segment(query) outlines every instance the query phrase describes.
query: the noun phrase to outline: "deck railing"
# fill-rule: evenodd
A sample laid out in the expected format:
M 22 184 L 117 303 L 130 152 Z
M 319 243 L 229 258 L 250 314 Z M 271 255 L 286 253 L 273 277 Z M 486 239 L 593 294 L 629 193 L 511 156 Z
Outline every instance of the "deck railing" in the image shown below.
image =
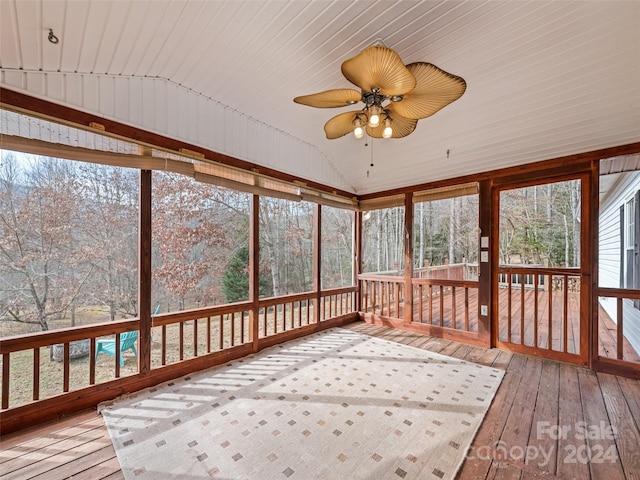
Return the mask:
M 187 310 L 153 316 L 152 325 L 152 368 L 175 363 L 250 342 L 248 327 L 249 312 L 251 308 L 251 302 L 240 302 L 221 306 Z
M 635 290 L 616 288 L 607 288 L 599 287 L 598 292 L 599 299 L 614 299 L 616 307 L 610 316 L 616 328 L 610 340 L 602 335 L 603 319 L 598 316 L 599 336 L 598 361 L 619 367 L 632 368 L 640 373 L 640 348 L 636 345 L 630 344 L 625 335 L 629 332 L 633 332 L 633 336 L 637 339 L 637 332 L 640 332 L 640 290 Z M 613 353 L 614 358 L 607 358 Z
M 372 274 L 358 275 L 362 300 L 362 312 L 387 317 L 402 319 L 403 315 L 404 289 L 404 277 L 390 276 Z
M 572 321 L 569 315 L 580 317 L 580 268 L 552 268 L 525 266 L 520 267 L 508 266 L 500 266 L 497 273 L 499 278 L 498 305 L 498 342 L 529 347 L 549 352 L 549 358 L 568 359 L 562 355 L 581 355 L 580 332 L 572 329 L 580 327 L 580 321 Z
M 449 276 L 444 268 L 437 268 L 436 278 L 412 278 L 412 324 L 428 326 L 430 332 L 436 331 L 432 328 L 477 334 L 478 330 L 478 308 L 477 301 L 478 281 L 447 278 L 448 277 L 462 277 L 465 270 L 463 264 L 452 265 L 452 272 Z M 362 312 L 399 321 L 404 321 L 405 295 L 404 278 L 374 274 L 359 275 L 362 300 Z
M 452 280 L 413 278 L 412 282 L 414 305 L 413 321 L 415 322 L 474 333 L 478 334 L 478 282 L 469 280 Z
M 191 367 L 182 367 L 190 362 L 194 370 L 213 363 L 206 358 L 232 351 L 237 357 L 255 350 L 254 342 L 260 348 L 278 343 L 279 337 L 305 334 L 324 323 L 330 326 L 355 313 L 357 287 L 353 286 L 257 300 L 256 316 L 258 339 L 253 338 L 250 319 L 254 305 L 250 302 L 241 302 L 219 306 L 180 311 L 152 316 L 151 333 L 151 376 L 169 378 L 160 372 L 168 369 L 173 372 L 186 371 Z M 95 387 L 105 391 L 110 385 L 121 389 L 124 377 L 141 378 L 137 360 L 131 350 L 124 353 L 125 366 L 120 365 L 120 335 L 126 332 L 140 330 L 139 318 L 8 337 L 0 339 L 1 379 L 0 393 L 2 413 L 45 400 L 63 399 L 64 395 L 81 390 L 83 395 L 90 394 Z M 100 353 L 96 359 L 97 341 L 108 337 L 115 342 L 115 357 Z M 72 354 L 77 341 L 87 342 L 88 347 L 81 358 L 74 359 Z M 61 351 L 60 361 L 49 361 L 52 347 Z M 139 350 L 140 334 L 136 345 Z

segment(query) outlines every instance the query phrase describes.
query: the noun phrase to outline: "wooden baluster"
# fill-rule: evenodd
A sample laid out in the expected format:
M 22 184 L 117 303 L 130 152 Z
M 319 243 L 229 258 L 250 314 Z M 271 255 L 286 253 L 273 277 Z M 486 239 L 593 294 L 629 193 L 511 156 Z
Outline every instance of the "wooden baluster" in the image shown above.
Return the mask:
M 534 282 L 534 347 L 538 348 L 538 275 L 536 272 L 533 276 Z
M 521 275 L 520 283 L 521 293 L 521 303 L 520 308 L 521 306 L 520 339 L 520 344 L 524 346 L 524 326 L 525 312 L 524 314 L 525 306 L 525 298 L 524 281 Z
M 510 273 L 508 276 L 508 288 L 507 293 L 508 291 L 507 312 L 507 324 L 508 328 L 507 339 L 508 343 L 511 343 L 512 339 L 512 326 L 511 322 L 512 312 L 512 276 Z
M 184 322 L 180 321 L 182 322 L 179 322 L 179 360 L 182 361 L 184 357 Z
M 69 392 L 70 363 L 70 346 L 69 342 L 64 342 L 63 365 L 63 392 Z M 119 372 L 117 369 L 117 375 Z
M 444 301 L 443 297 L 444 291 L 443 285 L 439 285 L 440 305 L 440 316 L 439 314 L 440 322 L 440 326 L 443 327 L 444 325 Z
M 423 323 L 423 286 L 424 285 L 421 284 L 417 285 L 418 290 L 419 302 L 418 318 L 420 323 Z
M 428 315 L 429 320 L 429 324 L 432 325 L 433 323 L 433 287 L 430 283 L 428 286 L 428 299 L 429 317 Z
M 33 401 L 37 401 L 39 399 L 40 381 L 40 349 L 41 348 L 37 347 L 33 349 L 33 393 L 32 397 Z
M 368 312 L 369 288 L 369 281 L 365 281 L 361 282 L 361 293 L 363 294 L 362 303 L 362 307 L 364 312 Z
M 553 297 L 552 293 L 553 289 L 552 280 L 552 276 L 550 273 L 548 276 L 548 282 L 547 286 L 549 307 L 548 308 L 548 330 L 549 328 L 548 337 L 548 349 L 553 351 L 553 346 L 552 341 L 553 337 L 552 332 L 552 317 Z
M 263 318 L 263 337 L 264 337 L 268 336 L 267 329 L 267 309 L 265 306 L 262 310 Z
M 219 315 L 219 350 L 222 350 L 224 347 L 224 315 Z
M 161 365 L 166 365 L 166 352 L 167 348 L 166 341 L 167 336 L 166 333 L 166 325 L 162 325 L 161 330 Z
M 1 404 L 1 408 L 5 409 L 9 408 L 9 397 L 10 375 L 10 353 L 3 353 L 2 356 L 3 363 L 2 364 L 2 381 Z
M 120 356 L 120 333 L 116 333 L 115 344 L 115 378 L 119 378 L 120 376 L 120 364 L 119 360 Z
M 469 291 L 468 287 L 465 287 L 465 321 L 464 323 L 465 327 L 465 331 L 469 332 Z
M 231 347 L 235 346 L 235 312 L 231 312 L 230 322 L 231 320 L 230 327 L 230 345 Z
M 198 324 L 199 318 L 198 320 L 197 318 L 193 320 L 193 357 L 197 357 L 198 355 Z
M 452 294 L 452 327 L 453 329 L 457 329 L 456 320 L 456 296 L 455 291 L 456 293 L 456 288 L 454 285 L 451 290 Z
M 96 343 L 96 338 L 92 337 L 90 340 L 90 348 L 89 355 L 90 353 L 89 362 L 89 381 L 90 385 L 95 385 L 95 375 L 96 363 L 95 359 Z
M 278 330 L 277 325 L 278 327 L 277 319 L 278 315 L 277 314 L 277 309 L 275 305 L 271 307 L 273 310 L 273 318 L 274 334 L 278 334 Z
M 395 316 L 399 318 L 400 312 L 400 284 L 396 282 L 394 284 L 395 305 Z
M 563 295 L 564 299 L 563 312 L 563 351 L 568 353 L 568 276 L 564 274 L 563 279 L 563 286 L 564 290 Z
M 242 312 L 241 315 L 241 335 L 240 333 L 241 339 L 241 344 L 242 344 L 246 341 L 244 340 L 245 336 L 245 312 Z
M 623 328 L 623 298 L 619 297 L 617 299 L 617 323 L 616 327 L 617 333 L 616 339 L 617 345 L 617 360 L 623 360 L 624 333 Z
M 377 297 L 378 289 L 378 282 L 374 281 L 371 282 L 372 288 L 371 287 L 372 293 L 372 297 L 371 302 L 372 300 L 371 308 L 371 312 L 372 314 L 376 314 L 376 305 L 378 301 L 376 297 Z

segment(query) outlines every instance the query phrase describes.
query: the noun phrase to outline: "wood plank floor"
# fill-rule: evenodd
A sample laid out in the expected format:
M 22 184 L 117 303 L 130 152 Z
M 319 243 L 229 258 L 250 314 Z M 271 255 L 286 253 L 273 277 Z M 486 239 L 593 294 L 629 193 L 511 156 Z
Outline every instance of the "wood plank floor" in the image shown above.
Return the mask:
M 640 381 L 598 373 L 582 368 L 495 349 L 487 349 L 357 321 L 345 327 L 362 333 L 506 370 L 504 379 L 473 443 L 468 457 L 458 475 L 458 479 L 537 479 L 544 478 L 610 480 L 639 478 L 640 465 Z M 95 411 L 87 411 L 57 422 L 5 436 L 0 439 L 0 479 L 119 479 L 123 478 L 104 423 Z

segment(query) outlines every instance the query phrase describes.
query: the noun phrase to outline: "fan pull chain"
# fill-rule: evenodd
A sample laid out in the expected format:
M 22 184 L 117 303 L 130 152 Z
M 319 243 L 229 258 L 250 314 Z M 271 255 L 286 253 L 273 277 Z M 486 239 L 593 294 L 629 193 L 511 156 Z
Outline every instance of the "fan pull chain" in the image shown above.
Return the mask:
M 370 167 L 373 167 L 374 165 L 373 158 L 374 154 L 373 147 L 374 142 L 373 141 L 373 137 L 371 140 L 371 156 Z

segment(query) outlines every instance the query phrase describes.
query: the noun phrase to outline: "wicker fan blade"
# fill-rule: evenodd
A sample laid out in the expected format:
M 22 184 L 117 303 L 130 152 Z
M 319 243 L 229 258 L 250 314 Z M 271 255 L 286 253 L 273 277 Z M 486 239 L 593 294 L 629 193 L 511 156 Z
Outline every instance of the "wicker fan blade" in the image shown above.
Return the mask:
M 336 139 L 354 131 L 353 122 L 359 111 L 353 111 L 340 114 L 327 121 L 324 127 L 327 139 Z
M 411 92 L 407 93 L 401 101 L 392 104 L 394 110 L 403 117 L 408 118 L 421 119 L 431 116 L 444 107 L 461 97 L 466 88 L 466 82 L 462 78 L 448 73 L 429 63 L 418 62 L 407 65 L 407 69 L 413 74 L 417 81 L 416 86 Z
M 394 105 L 390 105 L 389 110 L 392 121 L 391 125 L 392 129 L 392 134 L 391 138 L 402 138 L 412 133 L 416 128 L 418 121 L 417 119 L 413 119 L 402 117 L 393 110 Z M 367 125 L 366 131 L 369 136 L 376 138 L 383 138 L 383 133 L 385 126 L 383 121 L 376 127 L 371 127 Z
M 336 89 L 309 95 L 301 96 L 294 98 L 294 102 L 305 105 L 320 108 L 327 108 L 342 107 L 358 103 L 362 97 L 361 93 L 352 89 Z
M 372 46 L 365 49 L 359 54 L 343 63 L 341 69 L 343 74 L 349 81 L 367 92 L 372 92 L 374 87 L 378 87 L 381 94 L 386 96 L 403 95 L 412 90 L 416 86 L 416 81 L 412 74 L 405 66 L 397 53 L 389 48 L 381 46 Z

